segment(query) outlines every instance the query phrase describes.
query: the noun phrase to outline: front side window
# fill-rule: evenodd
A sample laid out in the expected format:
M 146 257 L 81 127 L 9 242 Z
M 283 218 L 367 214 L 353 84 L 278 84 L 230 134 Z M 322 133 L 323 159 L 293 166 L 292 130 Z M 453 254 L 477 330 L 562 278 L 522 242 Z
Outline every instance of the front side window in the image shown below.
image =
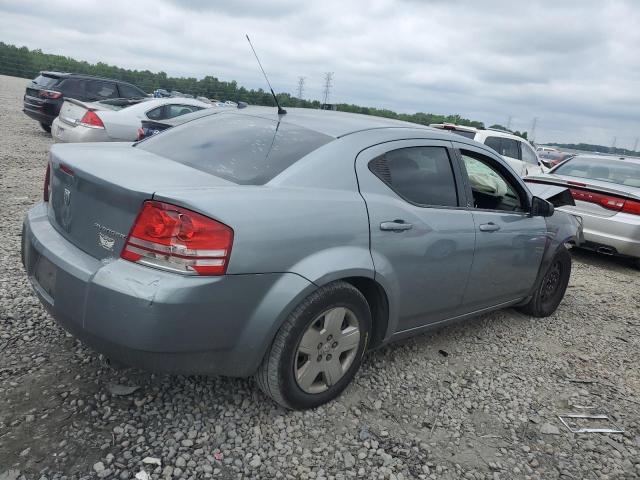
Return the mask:
M 460 151 L 467 173 L 473 196 L 474 208 L 486 210 L 500 210 L 512 212 L 523 212 L 523 204 L 515 186 L 503 175 L 496 169 L 492 160 L 485 156 L 477 153 L 465 150 Z
M 455 179 L 447 150 L 443 147 L 409 147 L 390 151 L 374 159 L 369 162 L 369 169 L 401 197 L 412 203 L 427 206 L 458 206 L 458 202 Z
M 534 165 L 538 165 L 538 159 L 536 154 L 526 143 L 522 142 L 520 146 L 522 154 L 522 160 L 527 163 Z

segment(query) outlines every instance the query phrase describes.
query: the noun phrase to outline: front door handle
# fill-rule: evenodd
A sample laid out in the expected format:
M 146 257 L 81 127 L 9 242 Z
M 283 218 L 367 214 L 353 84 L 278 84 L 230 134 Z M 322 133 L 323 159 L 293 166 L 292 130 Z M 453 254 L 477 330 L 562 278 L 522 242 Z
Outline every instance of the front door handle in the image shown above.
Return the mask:
M 397 219 L 393 221 L 387 221 L 380 223 L 380 230 L 385 231 L 403 231 L 410 230 L 413 226 L 413 225 L 404 221 L 405 220 Z
M 493 223 L 494 222 L 490 222 L 486 224 L 481 224 L 479 227 L 480 231 L 487 232 L 491 232 L 500 230 L 500 226 Z

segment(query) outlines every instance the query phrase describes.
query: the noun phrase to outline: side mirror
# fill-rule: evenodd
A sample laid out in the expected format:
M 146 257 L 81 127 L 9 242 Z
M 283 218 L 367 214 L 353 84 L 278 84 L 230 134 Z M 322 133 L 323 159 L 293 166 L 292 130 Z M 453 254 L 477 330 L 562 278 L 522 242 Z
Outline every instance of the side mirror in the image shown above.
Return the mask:
M 532 216 L 536 216 L 549 217 L 554 214 L 554 208 L 553 204 L 539 197 L 533 196 L 531 203 L 531 210 L 530 212 Z

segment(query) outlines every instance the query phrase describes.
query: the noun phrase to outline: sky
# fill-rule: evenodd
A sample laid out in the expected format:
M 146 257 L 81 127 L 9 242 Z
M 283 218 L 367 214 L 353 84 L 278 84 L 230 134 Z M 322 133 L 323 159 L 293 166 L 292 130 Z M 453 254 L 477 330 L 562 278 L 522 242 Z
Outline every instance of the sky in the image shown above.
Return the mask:
M 485 1 L 461 0 L 304 0 L 134 0 L 88 1 L 69 0 L 0 0 L 0 41 L 93 62 L 100 61 L 128 68 L 164 71 L 173 76 L 201 77 L 211 75 L 250 88 L 267 88 L 244 36 L 249 34 L 276 91 L 296 94 L 298 77 L 305 76 L 304 98 L 322 99 L 324 72 L 335 72 L 329 102 L 349 103 L 410 113 L 419 111 L 442 114 L 458 114 L 467 118 L 529 131 L 537 118 L 534 137 L 537 142 L 580 142 L 606 145 L 632 149 L 640 131 L 640 1 L 576 0 Z

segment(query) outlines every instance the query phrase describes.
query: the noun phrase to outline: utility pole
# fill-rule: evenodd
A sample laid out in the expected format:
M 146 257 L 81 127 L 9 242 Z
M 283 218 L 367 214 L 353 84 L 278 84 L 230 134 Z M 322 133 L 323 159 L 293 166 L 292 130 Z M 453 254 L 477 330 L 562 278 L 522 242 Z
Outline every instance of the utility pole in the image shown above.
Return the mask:
M 298 99 L 302 99 L 303 97 L 305 81 L 305 77 L 304 76 L 300 76 L 299 78 L 298 76 L 297 96 Z
M 327 104 L 329 98 L 330 92 L 332 85 L 334 72 L 326 72 L 324 78 L 324 89 L 323 104 Z
M 512 117 L 510 114 L 508 117 L 507 127 L 506 125 L 507 130 L 510 130 L 511 125 Z
M 534 117 L 532 125 L 531 132 L 529 136 L 529 140 L 532 142 L 534 142 L 535 138 L 535 133 L 538 117 Z

